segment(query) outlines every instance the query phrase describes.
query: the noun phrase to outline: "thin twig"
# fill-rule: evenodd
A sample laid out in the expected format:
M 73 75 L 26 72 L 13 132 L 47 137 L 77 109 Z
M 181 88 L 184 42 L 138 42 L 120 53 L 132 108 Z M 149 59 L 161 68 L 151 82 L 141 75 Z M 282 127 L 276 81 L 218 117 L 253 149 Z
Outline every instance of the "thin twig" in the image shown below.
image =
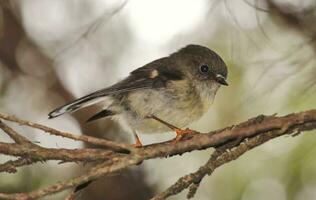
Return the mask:
M 40 124 L 19 119 L 13 116 L 8 115 L 0 113 L 0 118 L 8 121 L 15 122 L 21 125 L 27 126 L 38 129 L 51 134 L 54 135 L 69 138 L 74 140 L 81 141 L 96 145 L 107 147 L 113 150 L 120 151 L 128 150 L 129 151 L 134 148 L 132 146 L 127 144 L 115 142 L 99 138 L 97 138 L 85 135 L 76 135 L 71 133 L 65 132 L 60 131 Z
M 108 159 L 113 153 L 112 151 L 99 149 L 89 149 L 87 148 L 83 149 L 79 149 L 49 148 L 45 148 L 37 146 L 38 147 L 27 145 L 23 145 L 7 143 L 0 142 L 0 153 L 8 155 L 15 156 L 24 157 L 33 160 L 39 160 L 43 161 L 50 160 L 60 160 L 64 162 L 68 162 L 87 161 L 85 162 L 94 161 L 100 161 Z
M 117 171 L 122 169 L 126 167 L 125 166 L 121 164 L 124 163 L 126 158 L 123 158 L 123 160 L 118 160 L 114 162 L 118 163 L 116 165 L 112 163 L 109 165 L 110 162 L 107 162 L 107 161 L 96 166 L 91 168 L 88 172 L 75 178 L 57 183 L 50 186 L 44 189 L 34 191 L 27 193 L 20 193 L 10 194 L 0 193 L 0 200 L 1 198 L 8 199 L 20 200 L 29 199 L 34 199 L 58 192 L 64 190 L 68 189 L 89 181 L 94 180 L 107 174 L 111 174 L 113 171 Z M 137 159 L 133 159 L 135 160 L 129 160 L 130 164 L 134 164 L 138 162 Z
M 2 129 L 6 134 L 10 136 L 10 138 L 16 142 L 18 144 L 22 144 L 26 143 L 30 144 L 31 142 L 26 138 L 19 134 L 15 131 L 0 120 L 0 129 Z
M 0 174 L 1 172 L 16 173 L 17 171 L 16 167 L 25 166 L 36 162 L 38 161 L 33 160 L 31 161 L 30 159 L 24 158 L 19 158 L 15 160 L 10 160 L 2 164 L 0 164 Z

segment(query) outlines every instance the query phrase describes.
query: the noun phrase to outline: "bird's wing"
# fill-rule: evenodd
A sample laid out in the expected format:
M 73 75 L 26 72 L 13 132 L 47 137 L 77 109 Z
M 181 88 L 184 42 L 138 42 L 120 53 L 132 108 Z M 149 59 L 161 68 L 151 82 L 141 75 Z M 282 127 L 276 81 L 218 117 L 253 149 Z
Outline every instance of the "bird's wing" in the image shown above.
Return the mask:
M 170 81 L 180 80 L 184 77 L 182 73 L 170 65 L 174 64 L 170 62 L 168 58 L 163 58 L 152 62 L 142 67 L 137 69 L 131 73 L 128 77 L 121 81 L 107 88 L 99 90 L 68 103 L 54 110 L 48 114 L 50 118 L 54 118 L 63 114 L 66 113 L 75 111 L 79 109 L 99 102 L 109 95 L 119 94 L 142 89 L 154 89 L 166 87 L 167 82 Z
M 90 122 L 106 117 L 112 116 L 116 114 L 116 113 L 110 110 L 104 109 L 106 110 L 103 110 L 97 113 L 92 116 L 86 121 L 87 123 Z

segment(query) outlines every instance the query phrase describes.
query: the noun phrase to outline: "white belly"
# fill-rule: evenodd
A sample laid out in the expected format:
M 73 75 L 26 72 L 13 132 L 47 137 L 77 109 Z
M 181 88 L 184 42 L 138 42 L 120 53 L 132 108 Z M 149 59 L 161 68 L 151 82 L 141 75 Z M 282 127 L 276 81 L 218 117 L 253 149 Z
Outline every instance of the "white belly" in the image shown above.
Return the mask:
M 169 89 L 140 91 L 136 91 L 130 94 L 125 100 L 131 108 L 130 110 L 122 110 L 121 116 L 128 124 L 132 129 L 142 133 L 158 133 L 170 131 L 170 129 L 163 124 L 153 119 L 147 117 L 151 115 L 154 115 L 162 120 L 180 128 L 184 128 L 201 117 L 208 109 L 212 102 L 215 95 L 208 96 L 208 104 L 205 103 L 207 100 L 200 97 L 193 88 L 187 87 L 185 86 L 178 89 Z M 189 92 L 188 88 L 192 89 Z

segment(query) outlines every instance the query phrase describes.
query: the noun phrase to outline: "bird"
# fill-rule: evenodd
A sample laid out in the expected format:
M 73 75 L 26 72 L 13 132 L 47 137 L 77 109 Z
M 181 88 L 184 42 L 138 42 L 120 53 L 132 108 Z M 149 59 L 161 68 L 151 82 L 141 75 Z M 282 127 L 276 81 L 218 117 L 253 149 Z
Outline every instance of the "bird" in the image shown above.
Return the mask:
M 190 129 L 183 129 L 193 122 L 201 118 L 209 109 L 213 102 L 218 90 L 222 85 L 229 86 L 226 80 L 228 72 L 226 64 L 220 56 L 214 51 L 207 47 L 195 44 L 190 44 L 167 56 L 157 59 L 133 71 L 124 79 L 108 87 L 99 90 L 70 102 L 57 108 L 48 114 L 49 118 L 54 118 L 66 113 L 70 113 L 102 101 L 109 102 L 102 110 L 89 118 L 86 122 L 90 122 L 108 117 L 117 121 L 133 133 L 136 141 L 134 146 L 142 147 L 142 143 L 138 137 L 138 133 L 162 133 L 170 131 L 172 128 L 176 133 L 176 140 L 179 140 L 185 134 L 190 132 Z

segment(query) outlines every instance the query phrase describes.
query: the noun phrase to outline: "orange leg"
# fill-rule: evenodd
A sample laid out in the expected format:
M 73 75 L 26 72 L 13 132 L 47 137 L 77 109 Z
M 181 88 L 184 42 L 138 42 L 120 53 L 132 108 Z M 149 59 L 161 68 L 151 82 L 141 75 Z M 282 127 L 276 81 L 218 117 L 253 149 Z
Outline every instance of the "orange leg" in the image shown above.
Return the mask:
M 175 126 L 169 123 L 164 121 L 157 117 L 153 115 L 149 116 L 149 118 L 151 118 L 165 125 L 176 132 L 176 136 L 174 140 L 175 142 L 180 141 L 185 134 L 189 134 L 195 132 L 191 130 L 187 128 L 188 129 L 182 130 L 182 129 Z
M 175 142 L 180 141 L 183 137 L 184 135 L 194 133 L 194 131 L 187 128 L 183 130 L 181 129 L 176 129 L 175 131 L 176 133 Z
M 139 148 L 143 147 L 143 145 L 140 139 L 135 131 L 133 131 L 133 133 L 135 140 L 135 144 L 133 144 L 134 147 Z

